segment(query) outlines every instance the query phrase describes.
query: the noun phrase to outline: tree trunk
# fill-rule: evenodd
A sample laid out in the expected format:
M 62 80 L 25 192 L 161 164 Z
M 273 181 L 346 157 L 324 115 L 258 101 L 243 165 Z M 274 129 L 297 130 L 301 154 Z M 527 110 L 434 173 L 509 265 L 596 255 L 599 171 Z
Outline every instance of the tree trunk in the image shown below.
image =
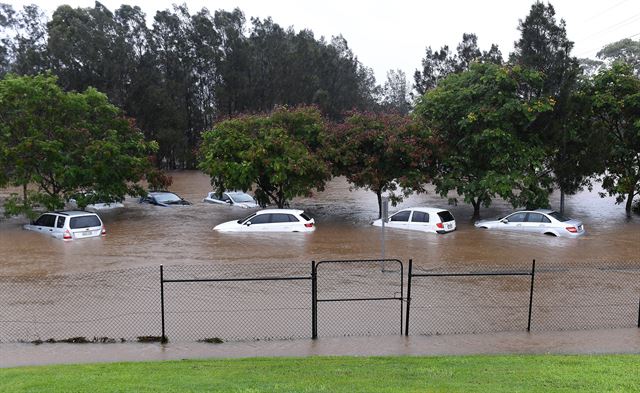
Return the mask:
M 565 194 L 563 190 L 561 188 L 560 190 L 560 214 L 563 215 L 564 215 L 565 205 Z
M 25 205 L 26 207 L 27 201 L 27 184 L 23 184 L 23 205 Z
M 380 190 L 376 190 L 377 199 L 379 211 L 378 219 L 382 218 L 382 191 Z
M 634 190 L 631 190 L 628 195 L 627 198 L 625 210 L 626 210 L 626 214 L 628 218 L 631 218 L 632 209 L 632 205 L 634 194 Z
M 471 202 L 474 209 L 474 213 L 473 214 L 472 219 L 479 219 L 480 217 L 480 201 L 478 200 L 472 199 L 472 201 Z

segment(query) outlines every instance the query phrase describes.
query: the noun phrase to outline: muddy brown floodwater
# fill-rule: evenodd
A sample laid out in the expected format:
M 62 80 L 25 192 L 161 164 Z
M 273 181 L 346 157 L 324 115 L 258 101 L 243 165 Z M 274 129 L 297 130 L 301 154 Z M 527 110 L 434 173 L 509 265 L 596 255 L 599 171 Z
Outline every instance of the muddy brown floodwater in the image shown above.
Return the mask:
M 212 226 L 225 221 L 240 218 L 251 212 L 245 209 L 203 203 L 202 199 L 210 189 L 209 177 L 197 171 L 171 172 L 174 181 L 171 190 L 193 202 L 192 206 L 165 208 L 140 204 L 134 199 L 125 200 L 125 208 L 101 214 L 108 231 L 107 237 L 73 242 L 65 242 L 23 230 L 24 218 L 4 219 L 0 220 L 0 275 L 23 275 L 32 276 L 99 271 L 164 264 L 207 264 L 216 262 L 305 261 L 331 259 L 376 258 L 381 256 L 380 229 L 369 224 L 377 215 L 376 197 L 372 192 L 361 190 L 351 191 L 348 183 L 342 178 L 332 180 L 323 192 L 316 192 L 312 198 L 297 198 L 291 203 L 292 207 L 303 209 L 316 219 L 317 230 L 311 233 L 263 234 L 226 234 L 212 231 Z M 462 261 L 486 262 L 496 264 L 528 263 L 533 259 L 545 262 L 568 262 L 586 260 L 626 261 L 640 258 L 640 217 L 626 219 L 623 206 L 615 204 L 612 198 L 600 198 L 595 190 L 568 197 L 566 215 L 583 220 L 589 234 L 577 240 L 534 235 L 488 231 L 474 228 L 470 219 L 472 211 L 468 205 L 449 206 L 446 200 L 432 193 L 413 195 L 392 211 L 404 207 L 423 205 L 443 207 L 452 211 L 458 221 L 458 230 L 451 234 L 439 235 L 393 230 L 386 230 L 386 256 L 406 260 L 410 258 L 422 266 L 444 266 Z M 494 217 L 513 210 L 504 201 L 496 200 L 490 209 L 481 209 L 481 217 Z M 558 194 L 551 197 L 551 207 L 559 206 Z

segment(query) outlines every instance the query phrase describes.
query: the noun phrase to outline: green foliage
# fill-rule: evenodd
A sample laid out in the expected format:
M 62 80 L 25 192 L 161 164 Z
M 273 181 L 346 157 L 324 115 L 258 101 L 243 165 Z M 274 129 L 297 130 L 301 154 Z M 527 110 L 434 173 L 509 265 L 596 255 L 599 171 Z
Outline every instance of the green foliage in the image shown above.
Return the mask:
M 636 41 L 629 38 L 626 38 L 607 45 L 596 54 L 598 58 L 611 62 L 620 62 L 625 63 L 632 67 L 636 76 L 640 77 L 640 40 Z
M 621 203 L 626 200 L 626 212 L 630 216 L 634 196 L 640 195 L 640 79 L 635 76 L 631 67 L 621 63 L 616 63 L 609 69 L 603 70 L 595 76 L 587 93 L 592 98 L 594 127 L 601 130 L 605 135 L 608 150 L 605 163 L 607 169 L 602 178 L 602 185 L 608 194 L 616 197 L 616 202 Z
M 542 142 L 529 128 L 540 115 L 553 109 L 554 100 L 550 98 L 526 99 L 520 93 L 525 86 L 540 86 L 543 81 L 539 73 L 518 67 L 503 67 L 492 64 L 472 64 L 469 71 L 451 75 L 432 90 L 423 96 L 416 106 L 415 114 L 427 124 L 441 143 L 437 156 L 438 165 L 433 181 L 439 194 L 445 198 L 452 189 L 474 206 L 474 216 L 478 216 L 480 205 L 488 207 L 496 195 L 508 200 L 514 206 L 540 207 L 548 205 L 549 181 L 545 176 L 541 176 L 545 154 Z M 454 197 L 451 202 L 458 202 Z
M 379 214 L 381 210 L 381 201 L 382 193 L 389 193 L 391 201 L 394 205 L 414 191 L 424 191 L 422 185 L 428 178 L 428 174 L 432 164 L 433 141 L 429 132 L 408 117 L 395 114 L 380 114 L 353 112 L 347 118 L 344 123 L 335 125 L 327 138 L 325 154 L 333 166 L 334 174 L 345 176 L 347 180 L 357 188 L 364 188 L 375 192 L 378 198 Z M 401 187 L 402 193 L 396 193 Z
M 91 191 L 91 197 L 82 199 L 83 204 L 99 200 L 106 202 L 120 200 L 128 194 L 136 195 L 143 192 L 137 183 L 150 169 L 149 155 L 158 147 L 152 142 L 145 142 L 142 134 L 134 125 L 132 121 L 123 117 L 117 108 L 109 103 L 105 95 L 91 88 L 82 93 L 64 93 L 56 83 L 56 78 L 49 75 L 41 75 L 33 77 L 20 77 L 9 75 L 0 84 L 0 146 L 3 152 L 0 158 L 4 180 L 12 185 L 26 187 L 34 183 L 38 189 L 25 192 L 21 201 L 15 195 L 5 207 L 8 214 L 28 213 L 36 206 L 42 206 L 48 209 L 58 209 L 63 207 L 66 200 L 84 191 Z
M 241 189 L 246 191 L 255 185 L 255 197 L 262 206 L 273 202 L 282 209 L 295 196 L 309 196 L 313 189 L 323 190 L 325 182 L 330 176 L 329 167 L 319 156 L 318 151 L 322 143 L 325 126 L 319 110 L 312 107 L 302 107 L 291 110 L 281 106 L 268 115 L 241 116 L 220 122 L 210 131 L 203 133 L 203 140 L 200 150 L 200 161 L 199 168 L 211 176 L 212 185 L 219 191 L 227 189 Z

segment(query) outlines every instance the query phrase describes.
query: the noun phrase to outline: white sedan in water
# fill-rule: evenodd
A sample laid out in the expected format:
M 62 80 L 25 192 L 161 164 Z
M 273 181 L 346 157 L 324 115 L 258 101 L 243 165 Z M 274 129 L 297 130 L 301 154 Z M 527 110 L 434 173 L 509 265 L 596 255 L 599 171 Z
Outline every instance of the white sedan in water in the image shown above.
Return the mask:
M 230 221 L 217 225 L 212 229 L 223 232 L 310 232 L 315 230 L 315 220 L 307 215 L 302 210 L 286 209 L 265 209 L 257 212 L 237 221 Z
M 255 199 L 248 194 L 240 191 L 227 191 L 223 192 L 221 196 L 216 192 L 209 192 L 202 202 L 217 204 L 222 204 L 236 207 L 245 208 L 255 208 L 259 207 L 259 206 Z
M 400 210 L 389 217 L 388 221 L 385 223 L 385 227 L 436 233 L 442 234 L 456 230 L 456 221 L 452 214 L 448 211 L 443 209 L 430 207 L 415 207 Z M 373 221 L 372 225 L 377 226 L 382 226 L 382 219 Z
M 566 218 L 556 211 L 545 209 L 538 209 L 529 211 L 518 211 L 501 218 L 493 220 L 482 220 L 475 223 L 475 227 L 493 230 L 499 230 L 514 231 L 543 234 L 552 236 L 576 238 L 586 234 L 582 221 Z

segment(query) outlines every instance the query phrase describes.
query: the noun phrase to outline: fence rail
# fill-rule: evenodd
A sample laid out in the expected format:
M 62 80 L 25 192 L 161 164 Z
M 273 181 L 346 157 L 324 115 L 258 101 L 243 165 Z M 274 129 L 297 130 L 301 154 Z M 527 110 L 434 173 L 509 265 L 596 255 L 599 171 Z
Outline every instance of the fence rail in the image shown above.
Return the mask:
M 61 276 L 27 277 L 0 277 L 0 342 L 60 342 L 189 341 L 219 342 L 224 341 L 286 339 L 348 336 L 461 334 L 508 331 L 537 331 L 640 327 L 640 261 L 573 263 L 538 262 L 517 264 L 478 264 L 442 263 L 438 265 L 416 264 L 409 259 L 406 275 L 402 260 L 367 260 L 305 262 L 301 263 L 248 263 L 170 266 L 154 267 Z

